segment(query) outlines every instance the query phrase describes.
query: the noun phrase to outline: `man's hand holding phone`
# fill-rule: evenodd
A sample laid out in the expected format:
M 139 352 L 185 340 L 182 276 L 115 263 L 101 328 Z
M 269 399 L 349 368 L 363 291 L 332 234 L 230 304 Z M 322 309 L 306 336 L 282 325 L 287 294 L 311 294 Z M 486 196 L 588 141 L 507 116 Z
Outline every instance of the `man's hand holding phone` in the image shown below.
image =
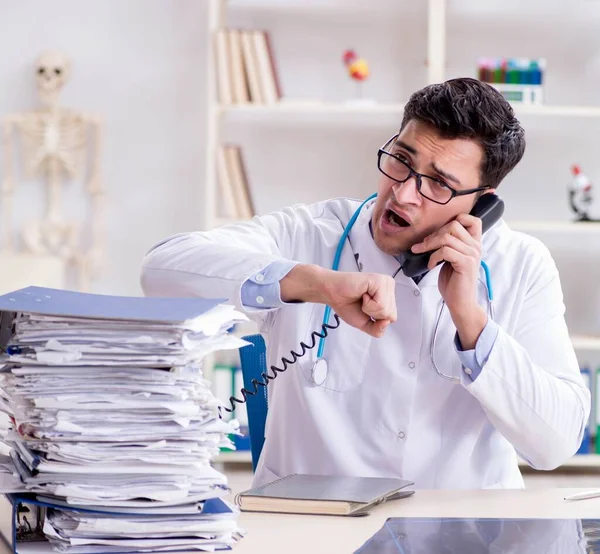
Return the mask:
M 446 303 L 456 327 L 464 349 L 472 349 L 487 321 L 486 311 L 478 304 L 477 295 L 481 258 L 482 220 L 470 214 L 460 214 L 453 220 L 411 248 L 414 253 L 432 251 L 428 266 L 430 270 L 442 261 L 446 262 L 441 269 L 438 281 L 440 293 Z

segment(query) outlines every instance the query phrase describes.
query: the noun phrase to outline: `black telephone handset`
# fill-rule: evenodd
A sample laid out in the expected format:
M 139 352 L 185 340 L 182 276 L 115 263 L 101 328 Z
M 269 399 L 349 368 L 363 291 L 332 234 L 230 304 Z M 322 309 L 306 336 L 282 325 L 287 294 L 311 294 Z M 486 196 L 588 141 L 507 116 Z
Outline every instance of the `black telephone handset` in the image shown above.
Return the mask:
M 478 217 L 482 220 L 482 233 L 484 233 L 500 219 L 504 211 L 504 201 L 494 193 L 489 194 L 483 194 L 474 205 L 470 215 Z M 402 270 L 405 275 L 410 278 L 421 275 L 429 270 L 427 267 L 432 251 L 416 254 L 411 251 L 405 252 L 405 259 L 402 266 Z

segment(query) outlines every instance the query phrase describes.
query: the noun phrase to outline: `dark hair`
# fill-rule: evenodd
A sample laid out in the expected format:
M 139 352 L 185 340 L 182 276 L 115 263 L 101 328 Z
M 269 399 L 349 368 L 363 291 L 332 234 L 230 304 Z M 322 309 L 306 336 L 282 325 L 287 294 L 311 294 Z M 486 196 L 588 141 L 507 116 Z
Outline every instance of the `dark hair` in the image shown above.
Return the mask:
M 498 90 L 488 84 L 473 78 L 455 78 L 442 83 L 429 85 L 411 95 L 410 99 L 405 107 L 401 131 L 410 120 L 415 119 L 432 125 L 442 137 L 473 139 L 479 142 L 483 149 L 484 153 L 481 169 L 481 186 L 490 186 L 496 189 L 504 178 L 517 164 L 522 158 L 525 148 L 525 134 L 509 103 Z

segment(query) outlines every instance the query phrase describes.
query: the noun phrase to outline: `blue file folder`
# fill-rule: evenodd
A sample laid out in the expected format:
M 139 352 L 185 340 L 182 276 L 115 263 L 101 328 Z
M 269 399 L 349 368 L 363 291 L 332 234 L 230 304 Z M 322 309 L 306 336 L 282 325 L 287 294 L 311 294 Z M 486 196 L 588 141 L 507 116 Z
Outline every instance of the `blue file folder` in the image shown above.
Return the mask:
M 134 517 L 145 517 L 152 518 L 152 515 L 135 513 L 106 512 L 76 507 L 68 507 L 50 502 L 37 500 L 35 496 L 30 494 L 7 494 L 3 496 L 10 502 L 12 509 L 10 525 L 4 529 L 0 524 L 0 538 L 4 541 L 14 554 L 31 554 L 54 553 L 48 541 L 44 539 L 40 540 L 43 521 L 44 509 L 53 508 L 68 512 L 68 511 L 101 515 L 109 515 L 116 518 L 120 516 Z M 231 507 L 219 497 L 203 501 L 201 514 L 207 516 L 232 513 Z M 19 523 L 19 507 L 27 506 L 29 514 L 37 513 L 41 519 L 37 526 L 35 521 L 30 529 Z M 185 514 L 179 514 L 173 517 L 186 518 Z M 160 517 L 169 517 L 169 514 L 160 514 Z M 109 554 L 117 554 L 113 552 Z
M 143 297 L 128 297 L 86 293 L 32 286 L 9 293 L 0 296 L 0 311 L 19 312 L 27 312 L 45 315 L 109 319 L 149 321 L 171 323 L 180 323 L 198 317 L 225 301 L 224 299 Z

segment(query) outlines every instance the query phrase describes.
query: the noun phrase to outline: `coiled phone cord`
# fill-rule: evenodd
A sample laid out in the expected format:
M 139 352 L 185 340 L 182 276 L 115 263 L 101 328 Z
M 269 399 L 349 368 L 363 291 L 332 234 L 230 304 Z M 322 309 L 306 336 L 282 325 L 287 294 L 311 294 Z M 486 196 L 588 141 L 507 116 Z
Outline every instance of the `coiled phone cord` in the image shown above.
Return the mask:
M 267 387 L 269 381 L 275 379 L 278 373 L 286 371 L 289 365 L 296 363 L 298 359 L 304 356 L 307 352 L 315 347 L 317 343 L 317 338 L 326 338 L 328 334 L 328 330 L 336 329 L 340 324 L 340 319 L 338 315 L 334 313 L 335 324 L 322 323 L 321 332 L 317 331 L 312 331 L 311 338 L 312 343 L 308 345 L 303 342 L 299 343 L 302 349 L 301 354 L 291 350 L 292 361 L 285 357 L 281 358 L 282 368 L 275 366 L 271 366 L 272 374 L 268 374 L 268 370 L 260 374 L 263 380 L 253 378 L 251 382 L 255 389 L 251 391 L 245 388 L 240 389 L 243 399 L 239 399 L 233 396 L 229 399 L 231 408 L 225 407 L 219 407 L 228 412 L 234 411 L 235 407 L 235 403 L 243 404 L 247 401 L 248 396 L 252 396 L 258 393 L 258 387 Z

